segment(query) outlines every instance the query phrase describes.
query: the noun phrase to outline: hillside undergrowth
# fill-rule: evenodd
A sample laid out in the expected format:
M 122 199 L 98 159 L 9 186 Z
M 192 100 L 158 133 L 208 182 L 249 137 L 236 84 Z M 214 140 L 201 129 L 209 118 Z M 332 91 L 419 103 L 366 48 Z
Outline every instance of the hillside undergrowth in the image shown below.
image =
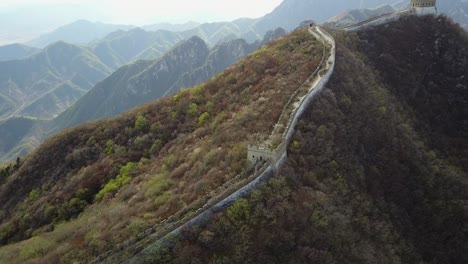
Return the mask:
M 208 226 L 186 229 L 178 240 L 167 247 L 161 247 L 142 259 L 140 263 L 466 263 L 468 259 L 466 226 L 468 222 L 466 202 L 468 171 L 466 165 L 468 142 L 465 135 L 468 131 L 467 115 L 460 115 L 467 112 L 466 76 L 468 67 L 468 39 L 465 33 L 445 17 L 409 17 L 396 22 L 355 33 L 335 33 L 337 52 L 335 72 L 325 90 L 317 97 L 303 117 L 288 151 L 288 162 L 275 178 L 252 194 L 250 198 L 238 200 L 233 206 L 215 216 Z
M 77 259 L 87 262 L 125 240 L 139 235 L 148 228 L 207 196 L 213 190 L 241 172 L 245 168 L 247 145 L 268 136 L 290 95 L 299 88 L 320 63 L 323 47 L 305 29 L 301 29 L 262 48 L 235 65 L 207 82 L 132 110 L 112 119 L 98 121 L 67 130 L 49 139 L 25 159 L 18 171 L 8 177 L 0 187 L 0 202 L 4 205 L 1 213 L 0 240 L 5 246 L 0 249 L 0 259 L 6 263 L 13 263 L 19 260 L 26 263 L 70 263 Z

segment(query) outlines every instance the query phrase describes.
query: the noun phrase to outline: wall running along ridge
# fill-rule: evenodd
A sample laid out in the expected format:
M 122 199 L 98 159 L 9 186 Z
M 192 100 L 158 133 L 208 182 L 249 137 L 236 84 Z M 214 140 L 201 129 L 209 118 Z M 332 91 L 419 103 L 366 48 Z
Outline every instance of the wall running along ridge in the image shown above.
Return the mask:
M 291 142 L 295 129 L 300 118 L 304 112 L 314 99 L 324 88 L 333 73 L 335 64 L 335 41 L 332 36 L 318 26 L 309 27 L 309 33 L 324 45 L 325 49 L 328 48 L 328 58 L 326 58 L 327 52 L 324 52 L 321 64 L 314 73 L 318 78 L 312 76 L 313 82 L 308 90 L 307 94 L 300 99 L 288 122 L 287 128 L 283 134 L 283 138 L 282 142 L 277 148 L 277 157 L 268 162 L 256 166 L 256 172 L 249 177 L 250 182 L 233 193 L 210 207 L 207 207 L 208 203 L 204 206 L 195 212 L 196 216 L 179 225 L 174 229 L 158 239 L 157 236 L 160 232 L 155 233 L 155 230 L 148 230 L 146 236 L 137 241 L 125 242 L 117 248 L 102 255 L 96 258 L 93 263 L 105 262 L 106 263 L 115 263 L 112 258 L 114 254 L 117 254 L 132 247 L 134 253 L 140 252 L 121 263 L 139 263 L 146 256 L 159 247 L 169 244 L 176 237 L 180 235 L 182 230 L 195 226 L 206 225 L 214 214 L 225 209 L 238 200 L 249 196 L 251 192 L 259 187 L 276 174 L 279 169 L 287 159 L 287 147 Z M 155 239 L 150 245 L 143 248 L 142 244 L 146 244 Z M 167 220 L 162 222 L 168 222 Z
M 312 75 L 314 81 L 310 87 L 307 94 L 301 98 L 294 110 L 290 118 L 286 129 L 282 136 L 283 142 L 274 150 L 277 155 L 268 162 L 264 163 L 260 169 L 256 168 L 256 172 L 249 177 L 250 182 L 219 202 L 210 207 L 206 204 L 196 212 L 197 215 L 174 229 L 156 241 L 152 242 L 152 245 L 138 250 L 139 253 L 121 263 L 129 264 L 132 263 L 139 263 L 145 256 L 149 256 L 151 252 L 161 246 L 169 245 L 176 237 L 181 235 L 182 230 L 195 226 L 202 226 L 207 224 L 210 220 L 212 215 L 225 209 L 238 200 L 249 196 L 251 192 L 259 187 L 276 174 L 279 169 L 287 159 L 287 148 L 291 143 L 299 119 L 318 94 L 322 91 L 332 75 L 334 71 L 336 50 L 336 45 L 335 41 L 331 35 L 319 26 L 314 25 L 309 28 L 309 33 L 312 35 L 326 47 L 330 47 L 328 59 L 326 59 L 325 52 L 319 67 Z M 390 13 L 384 14 L 341 29 L 345 31 L 356 31 L 398 20 L 403 16 L 414 15 L 422 15 L 416 10 L 412 8 Z M 293 101 L 298 93 L 296 91 L 285 106 L 283 110 L 284 112 Z M 278 127 L 281 118 L 275 128 L 279 128 Z M 316 74 L 319 78 L 314 78 Z M 181 222 L 186 220 L 183 218 Z

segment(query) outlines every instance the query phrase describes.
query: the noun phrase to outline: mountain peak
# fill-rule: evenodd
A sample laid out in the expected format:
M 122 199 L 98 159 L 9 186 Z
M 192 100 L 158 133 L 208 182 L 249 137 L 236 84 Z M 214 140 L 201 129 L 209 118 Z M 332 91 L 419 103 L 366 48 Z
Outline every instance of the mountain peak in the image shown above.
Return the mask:
M 59 49 L 75 47 L 76 48 L 78 48 L 79 47 L 72 44 L 59 40 L 61 41 L 58 41 L 48 45 L 44 50 L 47 51 L 51 51 Z
M 186 43 L 195 44 L 206 44 L 204 40 L 201 37 L 197 36 L 193 36 L 185 42 L 188 42 Z

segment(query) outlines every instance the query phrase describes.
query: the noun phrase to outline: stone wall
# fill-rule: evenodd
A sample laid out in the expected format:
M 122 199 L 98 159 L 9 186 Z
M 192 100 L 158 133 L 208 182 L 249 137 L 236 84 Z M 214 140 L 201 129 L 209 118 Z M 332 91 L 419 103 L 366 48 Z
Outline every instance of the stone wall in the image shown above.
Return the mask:
M 369 19 L 350 26 L 343 28 L 342 29 L 346 31 L 355 31 L 364 29 L 379 25 L 385 24 L 399 19 L 404 16 L 410 15 L 415 13 L 415 9 L 411 8 L 412 9 L 408 9 L 389 14 L 385 14 L 377 17 L 374 17 Z
M 436 5 L 436 0 L 411 0 L 410 6 L 413 7 L 435 7 Z
M 277 150 L 275 149 L 270 148 L 269 146 L 263 145 L 256 146 L 252 145 L 248 145 L 247 158 L 248 163 L 251 164 L 255 164 L 258 162 L 265 162 L 269 161 L 271 162 L 275 160 L 276 158 Z
M 203 226 L 208 224 L 214 214 L 225 209 L 241 198 L 245 198 L 249 196 L 251 192 L 259 187 L 275 175 L 278 170 L 287 160 L 287 147 L 290 143 L 298 122 L 304 112 L 313 100 L 323 89 L 333 73 L 335 60 L 335 41 L 329 34 L 322 31 L 316 26 L 317 32 L 310 30 L 311 34 L 317 38 L 330 46 L 330 54 L 323 67 L 326 72 L 322 77 L 318 71 L 320 79 L 310 87 L 309 92 L 300 101 L 298 106 L 292 114 L 286 130 L 283 136 L 283 141 L 274 152 L 274 157 L 271 162 L 265 163 L 261 169 L 256 173 L 252 175 L 253 179 L 248 183 L 227 197 L 223 199 L 214 205 L 207 208 L 194 217 L 179 226 L 160 239 L 156 241 L 151 245 L 142 250 L 137 254 L 126 261 L 121 263 L 139 263 L 154 250 L 161 245 L 165 245 L 169 244 L 173 237 L 181 236 L 183 230 L 194 226 Z M 253 147 L 252 150 L 258 150 L 258 147 Z

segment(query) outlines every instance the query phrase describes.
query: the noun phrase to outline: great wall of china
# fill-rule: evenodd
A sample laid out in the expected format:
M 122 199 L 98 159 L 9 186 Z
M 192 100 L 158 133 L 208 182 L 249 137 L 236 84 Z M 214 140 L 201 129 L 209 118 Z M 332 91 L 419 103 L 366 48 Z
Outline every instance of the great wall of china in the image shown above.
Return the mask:
M 115 249 L 97 257 L 92 263 L 115 263 L 122 259 L 129 258 L 124 263 L 138 263 L 142 258 L 160 245 L 166 243 L 173 237 L 180 235 L 181 231 L 192 226 L 206 224 L 213 214 L 228 207 L 240 198 L 247 197 L 255 189 L 272 177 L 275 173 L 287 159 L 287 147 L 291 142 L 294 131 L 300 117 L 313 99 L 324 87 L 333 73 L 335 60 L 335 41 L 327 32 L 316 25 L 309 27 L 309 33 L 324 45 L 321 63 L 308 79 L 290 98 L 283 111 L 275 128 L 283 127 L 282 141 L 274 150 L 270 150 L 272 159 L 266 159 L 262 162 L 258 162 L 253 166 L 247 166 L 246 170 L 212 192 L 208 200 L 195 210 L 188 208 L 169 218 L 132 240 L 120 244 Z M 275 129 L 272 134 L 279 132 Z M 250 146 L 255 149 L 259 146 Z M 290 117 L 285 120 L 284 116 Z M 180 220 L 178 216 L 183 216 Z
M 302 85 L 291 97 L 284 107 L 278 122 L 273 130 L 272 135 L 280 133 L 282 141 L 275 148 L 271 148 L 271 140 L 259 145 L 249 145 L 247 156 L 247 161 L 256 162 L 255 166 L 248 166 L 243 172 L 210 193 L 208 200 L 197 208 L 187 208 L 163 221 L 136 238 L 118 245 L 115 249 L 96 258 L 92 263 L 117 263 L 123 259 L 128 259 L 119 263 L 138 263 L 160 246 L 168 244 L 174 238 L 181 235 L 181 231 L 188 228 L 207 224 L 214 214 L 223 210 L 241 198 L 247 197 L 256 189 L 272 177 L 287 160 L 287 146 L 290 145 L 297 125 L 301 116 L 314 99 L 325 87 L 333 73 L 335 65 L 336 43 L 332 36 L 322 28 L 316 25 L 312 25 L 308 28 L 310 34 L 323 44 L 323 50 L 322 61 L 306 82 L 308 88 L 305 92 Z M 414 14 L 411 8 L 393 13 L 384 14 L 341 29 L 345 31 L 355 31 L 397 20 L 403 16 Z M 287 116 L 287 124 L 282 124 Z

